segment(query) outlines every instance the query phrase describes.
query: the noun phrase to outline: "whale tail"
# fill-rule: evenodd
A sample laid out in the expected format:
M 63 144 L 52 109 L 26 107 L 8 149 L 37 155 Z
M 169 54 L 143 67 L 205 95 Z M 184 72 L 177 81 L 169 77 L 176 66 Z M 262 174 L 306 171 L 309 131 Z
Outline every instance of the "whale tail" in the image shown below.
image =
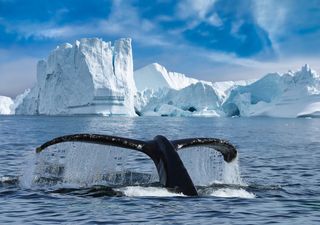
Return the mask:
M 230 162 L 237 157 L 237 152 L 234 146 L 226 141 L 220 139 L 210 138 L 197 138 L 183 139 L 170 141 L 166 137 L 159 135 L 150 141 L 144 141 L 113 136 L 96 134 L 76 134 L 72 135 L 68 135 L 59 137 L 45 143 L 36 149 L 36 153 L 40 153 L 48 147 L 63 142 L 82 142 L 119 147 L 133 150 L 141 152 L 145 154 L 152 159 L 157 169 L 160 181 L 161 184 L 167 188 L 175 190 L 189 196 L 197 196 L 198 194 L 191 178 L 177 152 L 188 148 L 201 146 L 208 147 L 221 153 L 226 162 Z

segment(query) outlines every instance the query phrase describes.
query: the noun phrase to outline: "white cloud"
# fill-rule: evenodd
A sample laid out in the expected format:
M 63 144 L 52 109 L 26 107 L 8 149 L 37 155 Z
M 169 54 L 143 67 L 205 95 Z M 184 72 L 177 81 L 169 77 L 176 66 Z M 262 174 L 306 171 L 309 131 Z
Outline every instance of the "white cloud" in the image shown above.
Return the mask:
M 301 56 L 305 54 L 313 55 L 318 54 L 316 49 L 319 42 L 319 32 L 320 8 L 319 1 L 310 1 L 298 0 L 294 1 L 290 0 L 261 0 L 257 1 L 254 1 L 254 6 L 253 10 L 257 23 L 265 30 L 266 30 L 273 44 L 273 46 L 279 56 L 284 57 Z
M 254 1 L 254 9 L 253 11 L 256 18 L 256 20 L 259 26 L 260 26 L 265 30 L 266 30 L 273 45 L 274 50 L 278 52 L 279 53 L 280 51 L 277 39 L 285 32 L 286 32 L 285 27 L 285 25 L 287 17 L 287 12 L 289 5 L 282 4 L 281 1 L 273 0 L 261 0 L 257 1 Z
M 218 0 L 181 0 L 177 6 L 176 10 L 176 14 L 179 19 L 182 19 L 187 20 L 187 26 L 181 30 L 183 30 L 192 29 L 202 22 L 206 22 L 212 25 L 213 26 L 222 26 L 223 22 L 216 12 L 214 10 L 214 6 L 217 1 Z
M 177 14 L 180 18 L 197 17 L 202 19 L 205 18 L 208 12 L 213 6 L 215 4 L 216 0 L 196 0 L 198 1 L 192 0 L 183 0 L 179 2 L 177 10 Z
M 256 79 L 268 73 L 277 72 L 284 73 L 290 70 L 297 70 L 307 63 L 315 70 L 320 72 L 320 66 L 318 62 L 319 61 L 317 57 L 285 57 L 270 61 L 263 61 L 251 58 L 242 58 L 232 54 L 204 49 L 199 48 L 183 44 L 175 46 L 174 51 L 167 52 L 164 57 L 160 57 L 160 62 L 170 66 L 171 70 L 188 74 L 200 79 L 218 81 L 233 80 Z
M 207 20 L 211 25 L 215 26 L 219 26 L 223 25 L 223 23 L 219 16 L 218 17 L 217 13 L 213 13 L 213 14 L 209 16 Z

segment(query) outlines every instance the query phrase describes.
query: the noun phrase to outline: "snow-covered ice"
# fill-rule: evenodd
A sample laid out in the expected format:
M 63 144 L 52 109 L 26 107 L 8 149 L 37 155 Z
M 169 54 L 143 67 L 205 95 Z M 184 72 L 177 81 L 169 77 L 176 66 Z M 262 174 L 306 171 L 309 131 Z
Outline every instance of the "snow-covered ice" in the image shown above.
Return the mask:
M 310 69 L 308 65 L 304 65 L 299 71 L 282 74 L 275 73 L 269 74 L 257 81 L 247 86 L 240 86 L 232 90 L 229 96 L 222 106 L 223 109 L 227 116 L 258 116 L 281 117 L 293 118 L 296 117 L 319 117 L 320 113 L 320 77 L 316 72 Z
M 306 65 L 298 71 L 283 74 L 275 73 L 271 73 L 266 75 L 260 79 L 255 81 L 239 81 L 235 82 L 231 81 L 210 83 L 208 82 L 198 81 L 184 87 L 178 87 L 171 85 L 168 79 L 164 82 L 159 82 L 159 86 L 151 81 L 164 80 L 164 73 L 155 73 L 150 69 L 150 76 L 152 77 L 149 83 L 141 81 L 144 90 L 139 93 L 136 98 L 136 109 L 141 115 L 150 116 L 214 116 L 218 117 L 225 116 L 243 116 L 247 117 L 254 116 L 283 117 L 293 118 L 298 117 L 320 117 L 320 76 Z M 188 83 L 188 78 L 182 74 L 179 78 L 184 77 L 187 81 L 179 83 L 184 84 Z M 161 71 L 166 71 L 163 67 L 157 64 Z M 155 64 L 144 68 L 154 68 Z M 147 78 L 147 73 L 143 75 Z
M 169 88 L 179 90 L 193 84 L 197 83 L 199 80 L 192 78 L 188 77 L 183 74 L 174 72 L 170 72 L 163 66 L 157 63 L 153 63 L 135 71 L 134 73 L 134 77 L 138 91 L 143 91 L 146 89 L 151 89 L 156 90 L 162 88 Z
M 201 82 L 197 82 L 186 87 L 180 90 L 170 89 L 165 88 L 159 89 L 155 91 L 148 89 L 141 93 L 140 99 L 144 99 L 137 108 L 140 109 L 141 115 L 164 116 L 221 116 L 220 105 L 220 100 L 214 88 L 210 85 L 206 83 Z
M 134 97 L 136 90 L 133 74 L 133 68 L 131 39 L 122 39 L 115 41 L 114 45 L 109 42 L 105 42 L 97 38 L 88 38 L 77 41 L 72 45 L 68 44 L 60 45 L 49 55 L 48 59 L 39 61 L 37 67 L 37 85 L 30 90 L 21 101 L 16 110 L 16 114 L 44 114 L 48 115 L 71 114 L 92 114 L 115 115 L 126 115 L 131 116 L 135 115 L 134 110 Z
M 9 115 L 14 113 L 13 106 L 14 108 L 14 104 L 13 100 L 9 97 L 4 96 L 0 96 L 0 115 Z
M 151 64 L 133 73 L 134 74 L 137 86 L 140 91 L 136 97 L 136 101 L 135 106 L 140 115 L 149 116 L 203 116 L 218 117 L 226 115 L 222 110 L 221 106 L 231 90 L 238 85 L 244 85 L 249 83 L 252 81 L 237 81 L 217 82 L 213 83 L 208 81 L 202 81 L 189 78 L 183 74 L 169 72 L 162 66 L 158 64 Z

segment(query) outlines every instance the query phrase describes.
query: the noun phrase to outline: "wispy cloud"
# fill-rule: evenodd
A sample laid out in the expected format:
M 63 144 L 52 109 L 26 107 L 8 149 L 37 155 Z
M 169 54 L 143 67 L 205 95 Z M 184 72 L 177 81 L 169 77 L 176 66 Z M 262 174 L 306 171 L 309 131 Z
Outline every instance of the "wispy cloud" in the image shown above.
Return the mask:
M 192 0 L 183 0 L 185 1 L 180 1 L 177 8 L 177 15 L 181 18 L 193 18 L 204 19 L 207 15 L 209 11 L 214 5 L 216 1 L 217 0 L 200 0 L 196 1 Z
M 156 23 L 147 19 L 141 18 L 139 15 L 138 9 L 129 4 L 126 4 L 125 1 L 115 0 L 113 3 L 111 13 L 107 18 L 99 19 L 79 24 L 79 23 L 62 25 L 57 24 L 54 20 L 41 23 L 37 22 L 30 22 L 30 21 L 11 24 L 5 21 L 0 21 L 0 25 L 5 25 L 7 32 L 17 33 L 20 38 L 37 40 L 42 39 L 52 39 L 63 40 L 88 36 L 93 36 L 130 37 L 134 39 L 134 41 L 138 42 L 142 45 L 151 46 L 167 46 L 170 44 L 158 29 Z
M 320 26 L 319 22 L 320 18 L 320 8 L 319 1 L 312 0 L 308 1 L 298 0 L 294 1 L 286 0 L 281 1 L 273 0 L 260 0 L 254 2 L 254 10 L 257 23 L 267 31 L 271 39 L 276 50 L 280 57 L 289 57 L 303 55 L 307 52 L 310 54 L 319 54 L 320 49 L 319 44 L 320 34 L 319 36 Z M 313 34 L 309 36 L 309 32 Z

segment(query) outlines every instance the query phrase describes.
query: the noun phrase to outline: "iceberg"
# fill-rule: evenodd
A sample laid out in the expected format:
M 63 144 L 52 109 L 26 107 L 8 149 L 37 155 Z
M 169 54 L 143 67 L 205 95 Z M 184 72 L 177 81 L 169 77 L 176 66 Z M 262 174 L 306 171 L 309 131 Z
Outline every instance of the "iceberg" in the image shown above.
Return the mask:
M 199 80 L 192 78 L 188 77 L 185 75 L 180 73 L 172 72 L 167 71 L 165 67 L 157 63 L 153 63 L 135 71 L 134 73 L 134 77 L 138 91 L 141 92 L 147 89 L 151 89 L 155 90 L 163 88 L 168 88 L 178 90 L 182 89 L 192 84 L 199 82 Z
M 4 96 L 0 96 L 0 115 L 9 115 L 14 113 L 13 107 L 14 103 L 12 99 L 9 97 Z
M 145 100 L 140 104 L 140 114 L 150 116 L 150 115 L 155 116 L 221 116 L 222 114 L 220 104 L 221 103 L 220 99 L 212 85 L 205 83 L 201 82 L 197 82 L 186 87 L 180 90 L 170 89 L 166 88 L 158 89 L 158 91 L 155 91 L 148 89 L 141 93 L 141 98 Z
M 135 81 L 139 92 L 136 97 L 135 110 L 138 115 L 149 116 L 195 116 L 218 117 L 225 116 L 221 106 L 231 90 L 238 85 L 246 85 L 253 81 L 239 81 L 213 82 L 198 80 L 190 78 L 183 74 L 174 72 L 169 72 L 162 66 L 156 63 L 154 63 L 134 72 Z
M 192 81 L 188 86 L 177 87 L 173 81 L 176 73 L 172 73 L 171 80 L 165 79 L 163 73 L 155 73 L 151 69 L 149 74 L 152 79 L 146 83 L 148 73 L 144 73 L 145 79 L 141 79 L 142 84 L 138 93 L 135 106 L 139 115 L 148 116 L 204 116 L 227 117 L 239 116 L 246 117 L 256 116 L 279 117 L 291 118 L 300 117 L 320 117 L 320 76 L 307 65 L 305 65 L 298 71 L 294 72 L 290 71 L 284 74 L 276 73 L 270 73 L 258 80 L 216 82 Z M 180 81 L 181 84 L 187 84 L 190 80 L 183 73 L 179 76 L 187 81 Z M 151 83 L 152 80 L 167 81 L 161 82 L 156 86 L 157 83 Z M 145 66 L 145 68 L 156 67 L 160 65 Z M 167 71 L 161 65 L 161 71 Z
M 227 116 L 243 116 L 247 117 L 254 116 L 283 117 L 289 118 L 302 117 L 320 117 L 320 77 L 316 72 L 310 69 L 308 65 L 304 65 L 299 71 L 293 72 L 290 71 L 284 74 L 274 73 L 268 74 L 250 85 L 237 87 L 231 91 L 228 97 L 222 106 L 223 110 Z
M 20 102 L 15 109 L 16 114 L 39 115 L 52 115 L 85 114 L 118 115 L 134 116 L 134 97 L 137 92 L 133 76 L 133 67 L 131 39 L 120 39 L 115 41 L 114 45 L 97 38 L 85 38 L 75 42 L 73 45 L 67 43 L 59 46 L 51 52 L 47 59 L 39 61 L 37 65 L 37 85 L 30 90 L 26 91 L 20 98 Z

